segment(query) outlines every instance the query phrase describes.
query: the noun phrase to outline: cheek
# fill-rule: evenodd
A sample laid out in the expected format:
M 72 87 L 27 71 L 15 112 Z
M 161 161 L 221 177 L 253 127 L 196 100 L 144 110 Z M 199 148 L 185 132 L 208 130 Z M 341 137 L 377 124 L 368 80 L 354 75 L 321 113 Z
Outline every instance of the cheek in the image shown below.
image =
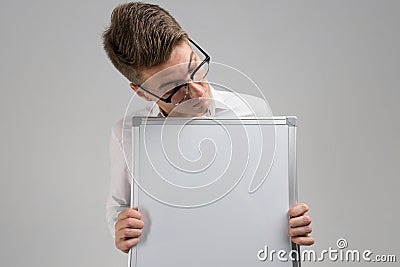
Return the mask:
M 163 110 L 168 112 L 174 108 L 174 105 L 166 103 L 160 100 L 156 101 L 156 104 L 163 109 Z

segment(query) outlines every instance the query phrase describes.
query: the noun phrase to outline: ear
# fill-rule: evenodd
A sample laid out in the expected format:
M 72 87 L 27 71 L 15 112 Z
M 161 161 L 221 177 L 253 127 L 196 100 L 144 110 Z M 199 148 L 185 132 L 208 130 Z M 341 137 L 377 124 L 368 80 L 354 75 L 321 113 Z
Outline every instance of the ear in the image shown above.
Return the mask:
M 146 94 L 146 93 L 141 90 L 140 90 L 139 86 L 136 85 L 132 83 L 130 83 L 130 86 L 131 88 L 138 96 L 147 101 L 152 101 Z

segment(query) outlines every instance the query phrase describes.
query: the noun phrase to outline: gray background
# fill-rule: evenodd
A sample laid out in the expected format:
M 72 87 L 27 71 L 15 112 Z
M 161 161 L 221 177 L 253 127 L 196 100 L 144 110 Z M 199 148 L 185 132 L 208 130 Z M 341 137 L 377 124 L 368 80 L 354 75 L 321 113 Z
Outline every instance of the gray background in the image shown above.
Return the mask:
M 350 249 L 371 249 L 376 254 L 396 254 L 399 250 L 399 214 L 397 204 L 400 183 L 398 177 L 400 142 L 398 138 L 400 67 L 400 1 L 244 1 L 240 3 L 229 1 L 158 1 L 176 17 L 186 31 L 212 55 L 213 60 L 237 67 L 251 77 L 262 89 L 275 115 L 297 115 L 299 119 L 298 142 L 298 169 L 300 201 L 310 205 L 316 244 L 312 247 L 317 251 L 336 246 L 337 238 L 346 238 Z M 125 266 L 127 257 L 115 249 L 105 221 L 105 203 L 109 182 L 108 140 L 111 125 L 121 117 L 132 94 L 126 81 L 112 67 L 101 48 L 101 33 L 108 24 L 110 15 L 118 1 L 2 1 L 0 5 L 1 61 L 1 83 L 0 114 L 1 118 L 0 187 L 0 266 Z M 319 265 L 346 265 L 327 261 Z M 319 263 L 305 263 L 305 267 Z

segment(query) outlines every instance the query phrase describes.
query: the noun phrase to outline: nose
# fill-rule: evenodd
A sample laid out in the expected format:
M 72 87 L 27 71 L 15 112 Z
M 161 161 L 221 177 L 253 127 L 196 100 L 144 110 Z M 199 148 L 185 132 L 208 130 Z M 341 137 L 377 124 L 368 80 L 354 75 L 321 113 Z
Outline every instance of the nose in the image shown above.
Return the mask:
M 200 83 L 192 82 L 191 81 L 188 85 L 189 94 L 190 98 L 198 98 L 203 96 L 205 92 L 204 88 L 203 87 Z

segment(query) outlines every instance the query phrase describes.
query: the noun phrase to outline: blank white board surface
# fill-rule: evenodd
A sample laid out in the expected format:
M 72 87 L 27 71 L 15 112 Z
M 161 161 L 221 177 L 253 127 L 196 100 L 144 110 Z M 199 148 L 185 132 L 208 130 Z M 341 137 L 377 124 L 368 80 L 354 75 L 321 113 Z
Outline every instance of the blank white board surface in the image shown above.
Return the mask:
M 300 262 L 291 260 L 288 254 L 292 250 L 300 251 L 298 247 L 292 244 L 287 234 L 289 228 L 287 210 L 297 202 L 295 143 L 296 139 L 295 117 L 213 119 L 203 118 L 146 118 L 134 117 L 132 121 L 133 168 L 132 199 L 132 207 L 137 207 L 142 212 L 145 225 L 139 244 L 129 252 L 129 267 L 168 266 L 190 266 L 194 267 L 207 266 L 249 266 L 300 266 Z M 270 255 L 272 251 L 285 251 L 287 254 L 279 259 L 277 253 Z

